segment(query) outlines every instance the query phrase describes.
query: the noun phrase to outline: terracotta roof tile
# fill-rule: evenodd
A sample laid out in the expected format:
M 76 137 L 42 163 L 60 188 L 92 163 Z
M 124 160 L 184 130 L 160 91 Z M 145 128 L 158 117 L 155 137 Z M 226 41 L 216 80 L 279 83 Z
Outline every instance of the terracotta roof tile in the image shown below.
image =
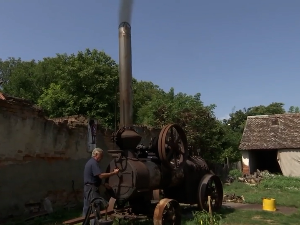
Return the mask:
M 289 149 L 300 148 L 300 113 L 287 113 L 285 114 L 281 114 L 261 116 L 248 116 L 240 144 L 240 149 L 243 150 L 273 149 Z

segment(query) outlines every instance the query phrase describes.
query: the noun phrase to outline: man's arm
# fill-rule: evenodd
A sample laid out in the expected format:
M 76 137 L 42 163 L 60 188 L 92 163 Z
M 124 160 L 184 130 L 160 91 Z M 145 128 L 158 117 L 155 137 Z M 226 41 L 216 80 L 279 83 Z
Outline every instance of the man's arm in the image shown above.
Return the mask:
M 102 179 L 107 178 L 116 174 L 120 171 L 118 170 L 116 171 L 115 169 L 113 172 L 109 173 L 103 173 L 99 174 L 99 178 Z
M 97 163 L 93 163 L 95 164 L 92 164 L 92 172 L 94 176 L 99 176 L 100 180 L 101 179 L 107 178 L 116 174 L 119 172 L 119 169 L 114 169 L 114 171 L 109 173 L 102 173 L 102 172 L 98 164 Z

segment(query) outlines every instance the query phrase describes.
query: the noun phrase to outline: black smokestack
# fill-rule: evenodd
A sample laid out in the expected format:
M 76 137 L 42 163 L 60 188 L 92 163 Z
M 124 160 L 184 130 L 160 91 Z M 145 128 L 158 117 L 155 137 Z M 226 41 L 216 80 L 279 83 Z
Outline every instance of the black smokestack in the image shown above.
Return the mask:
M 127 157 L 136 157 L 135 149 L 140 142 L 142 137 L 133 129 L 133 105 L 132 82 L 132 63 L 131 40 L 131 27 L 130 25 L 133 0 L 121 0 L 121 5 L 119 13 L 119 74 L 119 80 L 120 102 L 120 124 L 119 126 L 121 134 L 121 141 L 118 145 L 124 152 Z M 124 130 L 121 128 L 125 128 Z
M 131 127 L 133 124 L 133 107 L 132 84 L 132 63 L 131 40 L 131 26 L 130 26 L 132 6 L 133 4 L 133 0 L 121 0 L 119 15 L 119 22 L 120 20 L 119 29 L 119 74 L 120 108 L 120 128 L 125 127 Z

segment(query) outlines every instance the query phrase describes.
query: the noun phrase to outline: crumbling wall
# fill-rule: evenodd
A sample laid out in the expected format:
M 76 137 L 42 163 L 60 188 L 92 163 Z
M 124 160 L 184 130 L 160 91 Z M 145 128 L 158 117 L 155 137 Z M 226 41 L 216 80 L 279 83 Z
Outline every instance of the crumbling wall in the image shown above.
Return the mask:
M 53 119 L 53 120 L 45 118 L 42 110 L 34 106 L 29 102 L 25 100 L 5 96 L 5 100 L 0 100 L 0 169 L 1 173 L 0 178 L 0 218 L 6 217 L 12 214 L 21 214 L 26 212 L 25 204 L 31 202 L 38 202 L 46 197 L 50 199 L 54 205 L 58 204 L 61 205 L 82 202 L 83 174 L 84 165 L 90 156 L 87 147 L 87 119 L 81 116 L 77 116 Z M 103 129 L 99 129 L 97 136 L 97 146 L 105 150 L 117 148 L 111 141 L 111 131 Z M 143 136 L 142 142 L 146 144 L 150 143 L 150 136 L 159 132 L 159 130 L 150 130 L 144 127 L 136 127 L 137 131 Z M 101 163 L 101 169 L 105 169 L 112 157 L 105 152 L 104 158 Z

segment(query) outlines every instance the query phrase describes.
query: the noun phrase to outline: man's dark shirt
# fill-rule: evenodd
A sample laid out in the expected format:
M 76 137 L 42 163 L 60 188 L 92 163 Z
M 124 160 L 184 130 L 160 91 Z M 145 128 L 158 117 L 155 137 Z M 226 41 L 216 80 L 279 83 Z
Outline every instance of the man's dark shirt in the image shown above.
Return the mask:
M 89 184 L 93 184 L 98 187 L 101 183 L 103 181 L 99 178 L 99 174 L 103 173 L 102 172 L 98 163 L 94 158 L 90 158 L 86 164 L 85 166 L 84 173 L 84 184 L 91 183 Z

